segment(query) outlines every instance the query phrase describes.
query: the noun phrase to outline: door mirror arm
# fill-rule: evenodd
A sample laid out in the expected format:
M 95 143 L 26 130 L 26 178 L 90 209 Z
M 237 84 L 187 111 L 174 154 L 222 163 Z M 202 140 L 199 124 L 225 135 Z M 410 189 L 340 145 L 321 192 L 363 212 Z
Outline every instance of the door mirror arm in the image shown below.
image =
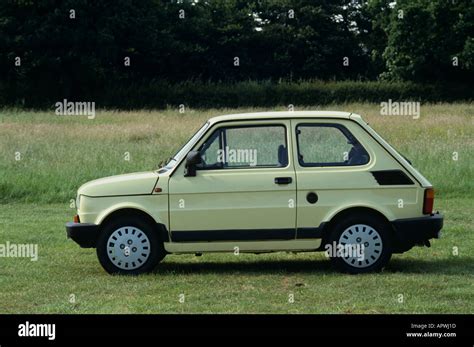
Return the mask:
M 192 177 L 196 176 L 196 166 L 202 162 L 202 158 L 200 152 L 198 151 L 190 151 L 187 155 L 185 165 L 184 177 Z

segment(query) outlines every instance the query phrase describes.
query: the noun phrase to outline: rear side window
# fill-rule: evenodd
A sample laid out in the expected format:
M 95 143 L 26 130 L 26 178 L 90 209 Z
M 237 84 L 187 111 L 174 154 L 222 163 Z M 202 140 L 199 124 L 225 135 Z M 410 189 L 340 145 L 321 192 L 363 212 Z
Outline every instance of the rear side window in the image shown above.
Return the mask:
M 254 126 L 245 126 L 225 127 L 217 129 L 199 149 L 202 159 L 202 163 L 198 165 L 198 169 L 216 169 L 237 168 L 270 167 L 286 167 L 288 164 L 288 158 L 286 138 L 286 128 L 282 125 L 258 125 Z
M 320 167 L 325 166 L 354 166 L 367 164 L 370 158 L 367 152 L 347 128 L 339 124 L 315 124 L 299 124 L 296 129 L 298 152 L 298 158 L 300 166 L 316 166 Z

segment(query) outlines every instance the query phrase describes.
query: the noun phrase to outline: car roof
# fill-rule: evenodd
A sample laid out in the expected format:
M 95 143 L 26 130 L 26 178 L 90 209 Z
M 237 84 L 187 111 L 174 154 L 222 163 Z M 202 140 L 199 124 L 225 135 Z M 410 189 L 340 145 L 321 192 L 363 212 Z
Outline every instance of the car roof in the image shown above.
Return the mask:
M 257 119 L 271 119 L 280 118 L 284 119 L 295 118 L 335 118 L 339 119 L 360 118 L 360 116 L 349 112 L 327 111 L 282 111 L 280 112 L 260 112 L 250 113 L 232 114 L 216 116 L 209 119 L 210 123 L 214 123 L 224 121 L 236 120 Z

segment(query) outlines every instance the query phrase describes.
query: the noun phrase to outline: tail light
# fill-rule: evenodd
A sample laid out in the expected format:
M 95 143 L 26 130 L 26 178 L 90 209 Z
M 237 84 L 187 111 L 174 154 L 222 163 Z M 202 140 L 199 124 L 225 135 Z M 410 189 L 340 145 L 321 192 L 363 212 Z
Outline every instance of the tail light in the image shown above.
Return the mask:
M 78 215 L 74 215 L 73 220 L 74 223 L 80 223 L 80 219 Z
M 429 188 L 425 190 L 424 194 L 423 213 L 424 214 L 432 214 L 434 201 L 434 190 L 433 188 Z

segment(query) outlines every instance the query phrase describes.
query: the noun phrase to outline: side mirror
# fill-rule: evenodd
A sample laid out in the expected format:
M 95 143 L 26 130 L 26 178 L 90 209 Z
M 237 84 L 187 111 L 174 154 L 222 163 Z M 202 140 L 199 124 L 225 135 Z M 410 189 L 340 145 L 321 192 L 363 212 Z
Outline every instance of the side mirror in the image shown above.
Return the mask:
M 202 162 L 202 158 L 200 152 L 196 151 L 190 151 L 187 155 L 185 165 L 185 169 L 184 176 L 187 177 L 192 177 L 196 176 L 196 165 L 200 164 Z

